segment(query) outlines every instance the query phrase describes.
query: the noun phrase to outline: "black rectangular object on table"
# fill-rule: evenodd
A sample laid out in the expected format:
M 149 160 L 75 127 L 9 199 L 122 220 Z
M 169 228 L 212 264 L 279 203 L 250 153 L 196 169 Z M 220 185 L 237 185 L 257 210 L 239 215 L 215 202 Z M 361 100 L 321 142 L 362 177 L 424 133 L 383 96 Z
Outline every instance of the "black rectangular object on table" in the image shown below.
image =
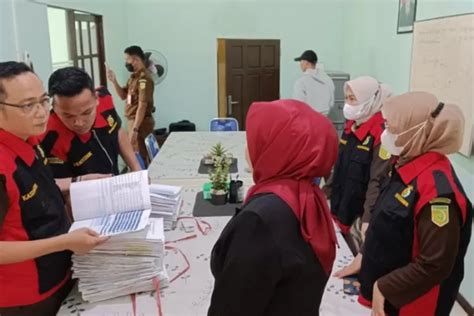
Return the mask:
M 236 208 L 240 208 L 242 204 L 241 203 L 233 204 L 228 203 L 224 205 L 213 205 L 209 200 L 205 200 L 202 191 L 196 195 L 195 203 L 193 209 L 193 216 L 198 217 L 204 217 L 227 216 L 233 216 L 236 212 Z
M 208 174 L 214 170 L 214 166 L 212 165 L 208 165 L 204 164 L 204 159 L 205 158 L 201 159 L 200 164 L 198 169 L 198 173 L 201 174 Z M 232 173 L 238 173 L 238 159 L 236 158 L 232 158 L 232 163 L 229 168 L 229 172 Z

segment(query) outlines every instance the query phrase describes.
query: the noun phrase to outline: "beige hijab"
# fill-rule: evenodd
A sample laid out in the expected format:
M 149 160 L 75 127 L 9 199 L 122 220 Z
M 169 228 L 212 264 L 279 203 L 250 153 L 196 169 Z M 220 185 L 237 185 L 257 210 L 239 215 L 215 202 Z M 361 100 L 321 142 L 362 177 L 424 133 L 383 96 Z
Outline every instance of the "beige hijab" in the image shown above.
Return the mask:
M 437 152 L 443 154 L 450 154 L 456 152 L 460 149 L 463 140 L 464 120 L 462 112 L 459 107 L 453 104 L 446 104 L 442 105 L 434 95 L 424 92 L 412 92 L 387 99 L 381 113 L 387 121 L 387 128 L 391 133 L 399 135 L 395 145 L 405 147 L 400 155 L 399 164 L 403 164 L 427 152 Z

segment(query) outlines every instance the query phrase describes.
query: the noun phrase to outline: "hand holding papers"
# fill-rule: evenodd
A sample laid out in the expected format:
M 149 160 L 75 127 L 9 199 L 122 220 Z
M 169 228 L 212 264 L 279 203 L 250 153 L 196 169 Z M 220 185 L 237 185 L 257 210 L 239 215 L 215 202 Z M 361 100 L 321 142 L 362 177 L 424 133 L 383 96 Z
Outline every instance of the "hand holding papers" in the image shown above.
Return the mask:
M 71 227 L 70 231 L 82 228 L 89 228 L 104 236 L 110 236 L 129 232 L 133 232 L 144 229 L 147 224 L 151 211 L 151 204 L 148 183 L 148 178 L 147 171 L 140 171 L 114 177 L 95 180 L 73 183 L 71 186 L 71 200 L 73 215 L 75 221 Z
M 162 218 L 150 218 L 151 208 L 150 192 L 148 182 L 147 171 L 140 171 L 111 178 L 75 183 L 71 186 L 71 198 L 73 215 L 76 220 L 72 226 L 71 231 L 82 228 L 92 229 L 104 236 L 111 236 L 106 242 L 102 243 L 85 255 L 73 255 L 73 277 L 79 278 L 79 289 L 84 300 L 94 302 L 143 291 L 149 291 L 154 289 L 154 280 L 158 279 L 161 287 L 168 286 L 168 277 L 163 265 L 165 237 Z

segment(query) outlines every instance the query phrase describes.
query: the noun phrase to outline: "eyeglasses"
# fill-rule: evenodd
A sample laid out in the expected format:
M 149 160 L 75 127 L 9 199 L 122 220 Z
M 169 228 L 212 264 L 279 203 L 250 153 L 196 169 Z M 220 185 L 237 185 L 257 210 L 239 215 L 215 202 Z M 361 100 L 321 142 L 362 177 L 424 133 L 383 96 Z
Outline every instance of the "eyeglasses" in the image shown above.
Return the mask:
M 47 96 L 38 101 L 26 104 L 20 105 L 22 104 L 15 104 L 3 102 L 0 102 L 0 104 L 12 107 L 18 108 L 22 110 L 24 114 L 32 114 L 36 108 L 36 104 L 37 106 L 38 104 L 47 111 L 51 111 L 51 98 Z

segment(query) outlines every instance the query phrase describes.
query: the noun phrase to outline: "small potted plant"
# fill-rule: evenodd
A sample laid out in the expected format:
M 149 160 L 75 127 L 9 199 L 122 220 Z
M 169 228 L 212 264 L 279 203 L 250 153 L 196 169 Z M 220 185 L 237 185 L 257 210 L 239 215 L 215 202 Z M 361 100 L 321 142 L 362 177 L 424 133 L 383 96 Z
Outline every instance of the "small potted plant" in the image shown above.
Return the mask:
M 216 159 L 226 156 L 226 153 L 227 151 L 220 142 L 218 143 L 212 147 L 211 152 L 205 155 L 204 158 L 204 164 L 207 165 L 211 165 L 215 164 Z
M 212 187 L 211 188 L 211 203 L 215 205 L 223 205 L 227 202 L 227 198 L 228 192 L 227 182 L 229 175 L 229 166 L 225 158 L 220 157 L 215 159 L 214 166 L 214 170 L 210 174 L 210 179 Z

